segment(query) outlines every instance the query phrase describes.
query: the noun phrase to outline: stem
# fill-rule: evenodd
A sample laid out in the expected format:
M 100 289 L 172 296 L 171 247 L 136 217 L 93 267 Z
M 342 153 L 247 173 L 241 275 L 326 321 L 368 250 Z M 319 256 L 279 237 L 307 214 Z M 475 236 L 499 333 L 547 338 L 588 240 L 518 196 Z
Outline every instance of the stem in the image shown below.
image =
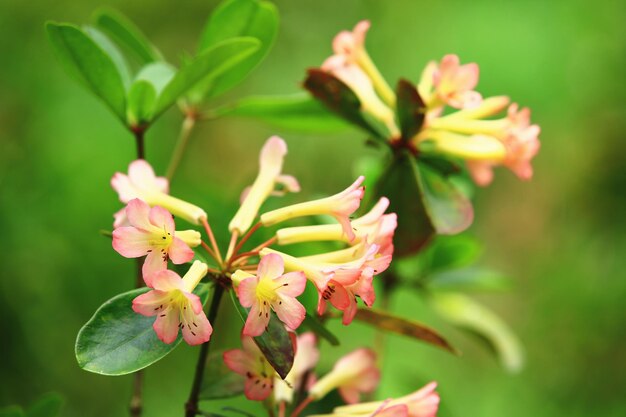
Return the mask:
M 257 222 L 252 228 L 248 230 L 248 231 L 242 238 L 234 249 L 232 254 L 235 255 L 241 249 L 244 244 L 252 235 L 255 232 L 262 226 L 262 222 Z
M 236 253 L 235 250 L 234 252 L 236 240 L 237 241 L 238 234 L 236 231 L 232 233 L 228 248 L 226 253 L 225 260 L 226 258 L 228 264 L 232 263 L 231 262 L 230 260 L 232 256 Z
M 298 405 L 298 406 L 292 413 L 289 417 L 297 417 L 310 403 L 314 400 L 313 397 L 308 397 Z
M 285 417 L 286 405 L 285 401 L 281 401 L 279 404 L 278 413 L 278 417 Z
M 217 256 L 213 250 L 203 241 L 201 241 L 201 244 L 207 253 L 217 261 Z
M 140 417 L 142 413 L 142 395 L 143 375 L 143 371 L 137 371 L 134 375 L 133 390 L 133 394 L 131 398 L 130 403 L 129 409 L 131 417 Z
M 145 128 L 141 126 L 131 127 L 131 130 L 135 137 L 136 145 L 136 149 L 137 159 L 145 159 L 145 143 L 144 138 Z
M 204 375 L 204 370 L 209 352 L 210 344 L 210 340 L 202 344 L 199 354 L 193 383 L 189 398 L 185 406 L 185 417 L 193 417 L 197 415 L 199 410 L 198 407 L 199 395 Z M 211 303 L 209 308 L 208 317 L 209 322 L 213 322 L 213 326 L 215 326 L 215 320 L 224 289 L 221 285 L 215 283 L 215 288 Z
M 254 252 L 259 251 L 264 248 L 270 245 L 271 245 L 277 241 L 277 237 L 275 236 L 251 250 L 251 252 Z
M 238 256 L 233 257 L 229 263 L 230 266 L 235 266 L 238 262 L 236 261 L 241 261 L 248 257 L 257 256 L 259 255 L 259 251 L 249 251 L 251 252 L 246 252 L 236 255 Z
M 182 124 L 180 133 L 174 150 L 167 169 L 166 174 L 167 179 L 171 180 L 179 165 L 188 143 L 191 132 L 192 131 L 196 121 L 196 115 L 192 112 L 188 112 Z
M 217 261 L 220 266 L 223 266 L 223 260 L 215 239 L 214 235 L 210 226 L 206 218 L 202 218 L 201 220 L 206 231 L 213 249 L 216 261 Z

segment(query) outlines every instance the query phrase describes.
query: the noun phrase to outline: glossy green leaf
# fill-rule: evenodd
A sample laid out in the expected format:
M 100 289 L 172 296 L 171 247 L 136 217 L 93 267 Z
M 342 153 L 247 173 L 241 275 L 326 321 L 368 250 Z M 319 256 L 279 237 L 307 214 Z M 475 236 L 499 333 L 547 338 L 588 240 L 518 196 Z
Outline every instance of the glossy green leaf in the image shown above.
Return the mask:
M 426 111 L 426 107 L 424 102 L 413 84 L 403 79 L 398 82 L 396 91 L 397 97 L 396 111 L 400 126 L 403 141 L 409 141 L 416 135 L 423 125 Z
M 122 77 L 113 60 L 94 40 L 77 27 L 72 25 L 47 22 L 46 27 L 48 37 L 56 54 L 65 68 L 69 72 L 108 105 L 108 106 L 122 121 L 126 121 L 126 95 Z
M 448 341 L 435 330 L 419 322 L 399 317 L 384 311 L 370 308 L 359 308 L 354 319 L 371 325 L 381 330 L 407 336 L 427 343 L 455 354 L 458 352 L 450 345 Z
M 129 86 L 131 81 L 131 72 L 125 58 L 117 47 L 104 33 L 93 27 L 89 26 L 84 26 L 83 29 L 86 34 L 110 57 L 122 79 L 123 84 L 126 90 Z
M 267 330 L 260 336 L 254 338 L 255 342 L 268 361 L 281 378 L 285 378 L 291 369 L 294 359 L 295 352 L 292 339 L 282 323 L 272 311 Z M 241 306 L 235 294 L 231 290 L 231 298 L 244 324 L 248 315 L 248 310 Z
M 413 254 L 420 250 L 434 235 L 435 231 L 423 201 L 421 181 L 414 157 L 409 152 L 399 152 L 394 157 L 375 185 L 375 193 L 376 198 L 383 196 L 389 197 L 390 203 L 389 212 L 395 212 L 398 216 L 398 224 L 394 237 L 395 254 L 401 256 Z
M 167 109 L 200 81 L 208 79 L 212 79 L 228 71 L 238 63 L 258 50 L 260 42 L 253 38 L 242 38 L 230 39 L 215 45 L 198 55 L 198 57 L 181 68 L 163 89 L 158 98 L 154 113 L 155 117 Z
M 443 271 L 432 274 L 428 277 L 428 287 L 435 290 L 456 291 L 503 291 L 511 289 L 511 282 L 502 274 L 492 270 L 478 267 L 466 267 L 457 269 Z
M 333 346 L 338 346 L 340 343 L 339 339 L 331 332 L 327 328 L 324 324 L 320 322 L 317 318 L 307 313 L 302 324 L 303 328 L 307 328 L 321 338 L 326 340 L 328 342 Z
M 433 293 L 429 300 L 434 309 L 445 319 L 459 328 L 478 334 L 488 342 L 504 368 L 511 372 L 517 372 L 521 370 L 524 361 L 521 343 L 505 322 L 493 312 L 465 295 L 454 293 Z
M 48 393 L 40 397 L 26 412 L 26 417 L 55 417 L 59 415 L 63 404 L 63 398 L 59 394 L 55 393 Z
M 80 367 L 88 371 L 105 375 L 124 375 L 144 368 L 161 359 L 175 348 L 183 338 L 179 335 L 176 341 L 171 344 L 165 344 L 158 339 L 152 327 L 155 317 L 146 317 L 136 313 L 132 309 L 132 300 L 139 295 L 147 292 L 149 288 L 140 288 L 117 295 L 103 304 L 79 332 L 76 342 L 75 351 L 77 360 Z M 199 284 L 194 292 L 201 297 L 203 304 L 208 298 L 208 284 Z
M 135 55 L 142 63 L 145 63 L 162 60 L 162 56 L 155 46 L 151 44 L 145 35 L 127 18 L 117 11 L 110 9 L 100 9 L 94 16 L 94 20 L 96 25 L 119 44 Z
M 386 141 L 386 135 L 382 134 L 366 119 L 361 111 L 361 105 L 360 101 L 354 92 L 344 83 L 333 75 L 318 69 L 310 69 L 304 82 L 304 86 L 315 98 L 323 103 L 326 107 L 346 120 L 360 127 L 376 138 Z
M 434 272 L 458 268 L 470 265 L 477 261 L 483 250 L 482 246 L 476 238 L 465 234 L 452 236 L 437 236 L 436 238 L 420 256 L 424 258 L 427 264 L 425 265 L 429 272 Z
M 154 108 L 156 102 L 157 94 L 152 84 L 144 80 L 135 80 L 129 90 L 127 102 L 128 122 L 130 126 L 135 126 L 150 121 Z
M 200 400 L 210 400 L 230 397 L 239 395 L 244 392 L 245 379 L 240 375 L 230 370 L 225 364 L 223 358 L 223 351 L 211 353 L 208 358 L 206 367 L 205 367 L 203 380 L 199 395 Z
M 295 94 L 282 96 L 261 96 L 245 98 L 229 106 L 214 111 L 215 116 L 232 116 L 256 118 L 277 127 L 300 132 L 329 133 L 345 129 L 348 125 L 308 94 Z
M 279 17 L 276 8 L 271 2 L 258 0 L 228 0 L 221 3 L 210 16 L 201 35 L 199 53 L 201 53 L 225 40 L 241 37 L 251 37 L 260 40 L 260 46 L 258 50 L 236 64 L 227 72 L 217 77 L 202 82 L 196 95 L 205 98 L 214 97 L 229 90 L 244 80 L 252 71 L 268 54 L 277 36 L 279 24 Z
M 443 234 L 456 234 L 461 232 L 468 228 L 471 224 L 474 216 L 473 207 L 469 199 L 453 181 L 448 178 L 441 175 L 429 167 L 421 164 L 418 165 L 422 186 L 425 205 L 432 223 L 438 233 Z

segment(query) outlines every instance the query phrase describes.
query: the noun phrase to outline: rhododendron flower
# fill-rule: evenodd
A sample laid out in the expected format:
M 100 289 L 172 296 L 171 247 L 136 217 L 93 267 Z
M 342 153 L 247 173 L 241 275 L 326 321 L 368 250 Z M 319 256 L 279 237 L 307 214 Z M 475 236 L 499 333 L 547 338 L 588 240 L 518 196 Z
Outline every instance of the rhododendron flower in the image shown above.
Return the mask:
M 309 396 L 318 400 L 322 398 L 330 391 L 337 388 L 344 401 L 350 404 L 358 402 L 360 397 L 360 393 L 369 393 L 374 391 L 378 384 L 380 377 L 380 372 L 376 366 L 376 355 L 372 350 L 363 348 L 354 351 L 343 357 L 334 365 L 333 370 L 317 381 L 309 391 Z
M 284 275 L 284 261 L 278 254 L 270 254 L 262 258 L 258 266 L 257 275 L 255 276 L 240 270 L 236 271 L 232 277 L 237 289 L 237 295 L 242 306 L 250 309 L 243 331 L 243 335 L 258 336 L 264 332 L 270 320 L 270 310 L 274 311 L 280 320 L 291 330 L 297 329 L 305 318 L 306 310 L 295 297 L 303 293 L 306 283 L 306 275 L 302 272 L 291 272 Z
M 228 368 L 246 378 L 245 382 L 244 391 L 245 396 L 250 400 L 261 401 L 267 398 L 272 392 L 275 372 L 251 337 L 247 336 L 242 336 L 241 340 L 243 349 L 237 349 L 226 351 L 223 355 L 224 361 Z
M 258 175 L 251 187 L 244 192 L 241 206 L 229 224 L 229 230 L 241 234 L 250 228 L 262 204 L 270 195 L 274 193 L 277 184 L 282 185 L 286 191 L 296 192 L 299 191 L 299 185 L 297 181 L 293 176 L 281 175 L 283 160 L 287 152 L 287 147 L 285 141 L 274 135 L 266 141 L 260 153 L 259 162 L 260 167 Z
M 335 195 L 325 198 L 297 204 L 281 208 L 265 213 L 261 215 L 261 221 L 264 225 L 269 226 L 291 219 L 299 217 L 315 215 L 331 215 L 340 223 L 349 241 L 353 240 L 355 236 L 351 226 L 349 216 L 357 210 L 364 195 L 364 189 L 361 185 L 364 180 L 364 176 L 360 176 L 352 185 L 345 190 Z
M 152 278 L 152 290 L 133 299 L 132 307 L 134 311 L 145 316 L 157 316 L 153 327 L 159 339 L 165 343 L 169 344 L 175 341 L 180 329 L 186 342 L 191 345 L 201 344 L 209 340 L 212 332 L 212 327 L 203 310 L 203 306 L 199 297 L 192 292 L 207 272 L 207 265 L 199 261 L 195 261 L 183 278 L 171 270 L 158 271 Z
M 378 410 L 379 412 L 399 405 L 403 405 L 407 407 L 408 417 L 435 417 L 437 413 L 440 400 L 438 393 L 435 390 L 437 386 L 437 382 L 431 382 L 419 390 L 413 393 L 400 398 L 387 401 L 371 402 L 351 405 L 336 407 L 333 412 L 340 415 L 367 415 Z M 371 414 L 378 417 L 382 414 Z M 379 408 L 383 406 L 382 410 Z
M 274 379 L 274 398 L 275 402 L 283 402 L 291 403 L 293 399 L 294 391 L 298 389 L 303 383 L 302 378 L 311 370 L 315 367 L 319 359 L 319 352 L 316 339 L 315 334 L 310 332 L 306 332 L 297 336 L 296 351 L 293 366 L 284 380 L 276 376 Z
M 436 108 L 446 104 L 455 108 L 469 108 L 478 106 L 482 98 L 480 94 L 473 90 L 478 83 L 479 71 L 478 65 L 475 63 L 460 65 L 460 61 L 457 55 L 450 54 L 444 56 L 438 65 L 433 62 L 429 63 L 422 74 L 422 78 L 419 85 L 418 90 L 427 104 L 429 108 Z
M 128 203 L 131 199 L 139 198 L 152 206 L 158 205 L 168 210 L 177 217 L 180 217 L 194 224 L 200 224 L 201 220 L 207 217 L 206 213 L 203 209 L 185 201 L 178 199 L 167 194 L 167 180 L 161 177 L 157 177 L 149 163 L 142 159 L 139 159 L 132 162 L 129 166 L 128 175 L 117 172 L 111 179 L 111 185 L 118 194 L 120 199 L 124 203 Z M 116 223 L 120 224 L 121 220 L 118 215 L 116 219 Z
M 359 243 L 364 237 L 368 237 L 368 242 L 380 245 L 380 253 L 385 254 L 393 254 L 393 237 L 397 223 L 397 215 L 394 213 L 384 214 L 389 205 L 389 200 L 383 196 L 372 209 L 366 214 L 350 222 L 356 238 L 352 243 Z M 347 237 L 340 225 L 334 224 L 326 224 L 310 226 L 294 227 L 279 229 L 276 233 L 278 244 L 283 245 L 295 243 L 315 241 L 348 241 Z
M 126 213 L 130 226 L 120 227 L 114 230 L 112 244 L 113 248 L 124 257 L 131 258 L 146 256 L 142 269 L 143 277 L 148 286 L 152 286 L 152 277 L 155 272 L 167 269 L 167 262 L 170 258 L 174 264 L 180 264 L 192 261 L 194 253 L 190 246 L 198 246 L 201 241 L 201 235 L 196 231 L 187 231 L 183 234 L 176 232 L 173 217 L 168 211 L 159 206 L 151 207 L 140 199 L 132 199 L 126 207 Z M 188 241 L 182 241 L 181 236 Z

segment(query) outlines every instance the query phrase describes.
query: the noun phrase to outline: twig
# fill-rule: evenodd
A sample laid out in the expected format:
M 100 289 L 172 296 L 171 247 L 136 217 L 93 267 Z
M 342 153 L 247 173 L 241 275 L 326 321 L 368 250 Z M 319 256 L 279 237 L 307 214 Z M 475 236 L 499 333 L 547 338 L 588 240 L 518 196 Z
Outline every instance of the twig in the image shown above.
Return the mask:
M 171 180 L 175 173 L 179 165 L 188 143 L 191 132 L 192 131 L 196 121 L 196 115 L 192 112 L 188 112 L 182 124 L 180 133 L 166 172 L 166 176 L 168 180 Z
M 210 346 L 210 340 L 202 344 L 198 358 L 192 387 L 189 398 L 185 405 L 185 417 L 195 417 L 199 410 L 198 405 L 199 399 L 199 395 L 204 375 L 204 370 L 209 352 Z M 217 284 L 216 283 L 214 292 L 209 309 L 208 318 L 215 328 L 215 320 L 224 289 L 221 285 Z
M 231 264 L 231 258 L 236 252 L 234 251 L 236 242 L 238 237 L 238 232 L 234 231 L 232 234 L 226 254 L 225 259 L 227 260 L 227 264 Z
M 232 255 L 236 255 L 238 252 L 249 238 L 262 226 L 262 222 L 257 222 L 253 227 L 248 230 L 248 231 L 242 238 L 234 249 Z
M 296 417 L 313 401 L 313 397 L 308 397 L 302 401 L 291 414 L 290 417 Z
M 223 265 L 223 259 L 220 252 L 218 247 L 212 230 L 206 218 L 202 218 L 201 220 L 204 227 L 209 238 L 215 257 L 215 258 L 221 268 Z

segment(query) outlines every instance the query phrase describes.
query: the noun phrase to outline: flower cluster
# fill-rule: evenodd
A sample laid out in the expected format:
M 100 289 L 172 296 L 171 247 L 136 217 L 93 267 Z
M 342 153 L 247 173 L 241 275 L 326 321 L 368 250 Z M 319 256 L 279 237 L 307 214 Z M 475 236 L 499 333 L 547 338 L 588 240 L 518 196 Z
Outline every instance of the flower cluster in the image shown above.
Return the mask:
M 116 213 L 112 245 L 117 252 L 127 258 L 144 258 L 142 270 L 143 280 L 152 290 L 134 299 L 133 309 L 142 315 L 155 316 L 154 329 L 163 342 L 172 344 L 181 328 L 185 340 L 190 344 L 198 344 L 210 340 L 211 325 L 205 315 L 199 297 L 192 293 L 203 277 L 209 272 L 222 278 L 216 285 L 224 285 L 224 280 L 232 284 L 242 306 L 250 310 L 242 333 L 247 336 L 260 336 L 265 330 L 274 312 L 289 330 L 296 330 L 305 318 L 306 310 L 297 298 L 303 293 L 308 280 L 314 284 L 319 293 L 318 314 L 325 313 L 327 301 L 343 313 L 343 324 L 350 324 L 357 311 L 357 297 L 361 298 L 368 307 L 376 301 L 372 279 L 388 267 L 393 253 L 392 239 L 396 226 L 396 214 L 384 214 L 390 202 L 384 197 L 366 214 L 354 220 L 350 218 L 359 207 L 364 192 L 362 176 L 344 191 L 329 197 L 288 206 L 259 214 L 260 208 L 269 196 L 299 191 L 299 184 L 294 177 L 282 174 L 282 164 L 288 148 L 282 138 L 270 137 L 261 150 L 259 174 L 253 184 L 244 191 L 240 208 L 230 222 L 231 243 L 224 259 L 216 244 L 204 210 L 168 194 L 169 185 L 166 179 L 157 176 L 147 161 L 139 160 L 130 163 L 128 174 L 116 173 L 111 182 L 121 201 L 127 204 L 123 211 Z M 325 215 L 337 221 L 332 224 L 282 228 L 277 230 L 273 238 L 248 252 L 238 253 L 250 236 L 261 227 L 270 227 L 296 218 Z M 347 245 L 344 249 L 297 258 L 269 247 L 275 243 L 279 245 L 312 241 L 334 241 Z M 193 249 L 201 244 L 217 265 L 208 265 L 197 260 L 183 278 L 168 269 L 168 263 L 183 264 L 191 262 L 195 256 Z M 202 241 L 201 234 L 195 230 L 177 231 L 172 213 L 194 225 L 203 224 L 213 247 Z
M 293 404 L 296 392 L 306 393 L 306 398 L 296 409 L 300 411 L 311 402 L 321 400 L 330 392 L 336 389 L 347 405 L 335 408 L 334 413 L 323 416 L 348 417 L 366 416 L 391 417 L 432 417 L 436 415 L 439 403 L 439 396 L 435 391 L 436 383 L 432 382 L 414 393 L 395 399 L 388 399 L 384 401 L 359 403 L 361 394 L 368 394 L 374 392 L 380 380 L 380 372 L 376 365 L 376 354 L 369 349 L 361 348 L 347 354 L 338 360 L 331 371 L 316 380 L 314 370 L 320 356 L 313 333 L 304 333 L 297 336 L 296 343 L 296 353 L 294 365 L 283 382 L 272 369 L 251 337 L 243 335 L 242 340 L 243 349 L 227 350 L 223 355 L 225 364 L 233 371 L 245 378 L 244 393 L 249 400 L 262 401 L 271 397 L 275 403 Z
M 422 103 L 425 118 L 420 130 L 408 142 L 410 147 L 421 152 L 434 152 L 465 160 L 468 169 L 476 184 L 484 186 L 493 180 L 493 167 L 502 165 L 508 168 L 520 178 L 526 180 L 532 177 L 531 159 L 539 152 L 539 126 L 530 123 L 530 110 L 510 101 L 506 96 L 484 98 L 474 90 L 478 82 L 479 68 L 475 63 L 461 65 L 457 55 L 445 55 L 440 62 L 430 62 L 424 70 L 416 89 Z M 321 69 L 331 74 L 349 87 L 360 100 L 362 111 L 386 126 L 391 143 L 398 143 L 400 132 L 395 114 L 397 98 L 376 67 L 365 49 L 365 37 L 370 25 L 366 20 L 356 25 L 352 32 L 346 31 L 339 33 L 333 41 L 334 54 L 322 64 Z M 486 119 L 498 114 L 507 108 L 507 115 L 499 119 Z M 446 106 L 453 110 L 447 112 Z

